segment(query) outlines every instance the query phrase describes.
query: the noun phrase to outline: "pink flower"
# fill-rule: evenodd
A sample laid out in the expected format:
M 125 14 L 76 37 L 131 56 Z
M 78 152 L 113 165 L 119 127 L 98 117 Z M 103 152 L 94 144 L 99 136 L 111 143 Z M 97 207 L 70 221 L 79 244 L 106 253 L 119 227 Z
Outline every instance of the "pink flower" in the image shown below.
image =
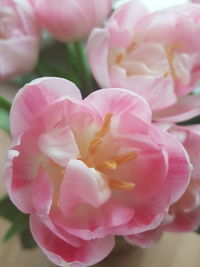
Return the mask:
M 108 15 L 111 10 L 113 0 L 60 0 L 58 5 L 57 1 L 41 0 L 34 0 L 32 2 L 35 8 L 40 24 L 54 36 L 59 40 L 65 42 L 70 42 L 82 39 L 87 37 L 93 28 L 100 25 L 105 19 Z
M 58 78 L 44 78 L 38 79 L 27 85 L 18 93 L 14 101 L 11 112 L 11 130 L 13 138 L 13 143 L 8 153 L 8 158 L 5 176 L 8 192 L 12 200 L 21 211 L 31 214 L 31 226 L 33 235 L 50 259 L 59 264 L 63 261 L 72 262 L 77 261 L 86 264 L 93 264 L 107 255 L 113 247 L 113 235 L 130 235 L 154 228 L 161 222 L 167 208 L 179 199 L 184 192 L 189 181 L 190 171 L 190 166 L 187 155 L 181 144 L 171 135 L 151 124 L 151 113 L 150 108 L 144 100 L 130 91 L 122 89 L 103 89 L 93 93 L 83 100 L 77 87 L 69 81 Z
M 179 141 L 183 144 L 189 155 L 193 168 L 191 175 L 191 179 L 189 184 L 184 194 L 178 201 L 171 205 L 168 212 L 160 226 L 153 230 L 144 232 L 140 234 L 128 236 L 127 239 L 131 244 L 138 245 L 144 247 L 148 247 L 154 245 L 159 239 L 164 231 L 175 232 L 188 232 L 196 230 L 200 225 L 200 168 L 199 164 L 200 158 L 200 125 L 194 125 L 190 126 L 174 126 L 170 127 L 168 131 L 172 134 L 177 137 Z
M 198 110 L 191 111 L 191 99 L 183 98 L 193 90 L 200 81 L 200 62 L 199 58 L 200 52 L 199 40 L 200 24 L 200 7 L 192 4 L 185 4 L 176 6 L 153 13 L 149 13 L 145 5 L 141 2 L 137 0 L 135 1 L 130 1 L 116 10 L 104 29 L 95 29 L 90 36 L 87 49 L 90 63 L 92 71 L 97 81 L 101 87 L 119 87 L 126 88 L 139 94 L 145 98 L 150 104 L 156 118 L 164 117 L 165 108 L 175 105 L 174 110 L 175 114 L 169 114 L 174 120 L 182 120 L 200 113 L 200 106 L 198 103 Z M 182 111 L 178 101 L 183 99 L 186 106 L 182 118 L 179 116 Z M 191 96 L 193 101 L 197 97 Z M 199 104 L 200 99 L 197 96 Z
M 21 0 L 1 0 L 0 5 L 0 79 L 7 79 L 15 75 L 20 75 L 30 71 L 34 68 L 37 62 L 39 50 L 39 32 L 38 27 L 31 5 L 29 5 L 27 1 Z
M 193 231 L 197 229 L 200 225 L 200 168 L 199 164 L 200 158 L 200 125 L 194 125 L 190 126 L 175 126 L 171 127 L 168 131 L 172 134 L 177 137 L 180 142 L 181 142 L 188 153 L 193 167 L 191 175 L 190 183 L 186 191 L 182 197 L 175 203 L 170 207 L 169 212 L 171 218 L 171 222 L 165 228 L 169 231 L 182 232 L 189 231 Z
M 200 2 L 200 0 L 190 0 L 190 2 L 194 3 L 197 4 L 195 3 L 199 4 Z

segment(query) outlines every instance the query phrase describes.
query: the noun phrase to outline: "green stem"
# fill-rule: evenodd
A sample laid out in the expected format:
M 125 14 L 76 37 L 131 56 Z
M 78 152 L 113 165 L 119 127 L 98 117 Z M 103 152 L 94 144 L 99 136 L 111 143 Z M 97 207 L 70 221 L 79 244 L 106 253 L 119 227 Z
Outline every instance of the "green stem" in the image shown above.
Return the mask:
M 1 96 L 0 97 L 0 106 L 5 109 L 5 110 L 9 112 L 11 107 L 11 103 L 6 99 Z
M 80 79 L 77 74 L 79 71 L 78 63 L 77 60 L 76 55 L 76 51 L 74 45 L 71 43 L 66 43 L 65 45 L 66 63 L 66 72 L 67 70 L 66 78 L 73 82 L 79 87 L 81 87 L 81 83 Z
M 0 128 L 2 129 L 9 134 L 10 134 L 9 123 L 9 116 L 11 105 L 11 103 L 6 99 L 1 96 L 0 97 Z
M 83 45 L 83 44 L 80 40 L 79 42 L 75 42 L 74 45 L 76 51 L 77 61 L 77 66 L 79 66 L 79 74 L 83 84 L 84 88 L 84 92 L 87 96 L 89 94 L 93 91 L 92 88 L 92 78 L 88 63 L 87 59 Z

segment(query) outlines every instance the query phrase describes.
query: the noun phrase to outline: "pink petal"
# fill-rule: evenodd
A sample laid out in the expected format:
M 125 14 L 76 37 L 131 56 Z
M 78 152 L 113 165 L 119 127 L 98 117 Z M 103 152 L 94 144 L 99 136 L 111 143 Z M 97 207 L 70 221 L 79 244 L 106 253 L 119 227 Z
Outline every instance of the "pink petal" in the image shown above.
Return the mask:
M 132 41 L 132 35 L 133 31 L 137 29 L 137 27 L 138 21 L 142 20 L 144 17 L 148 15 L 148 11 L 146 6 L 145 5 L 142 1 L 134 1 L 134 3 L 133 4 L 130 0 L 129 2 L 125 3 L 115 11 L 115 12 L 109 21 L 108 26 L 110 38 L 110 41 L 114 44 L 120 46 L 129 46 Z
M 123 205 L 120 200 L 117 201 L 110 198 L 106 204 L 98 208 L 93 207 L 88 205 L 83 205 L 69 215 L 65 216 L 62 211 L 57 209 L 53 209 L 51 213 L 51 217 L 53 221 L 59 228 L 66 232 L 71 234 L 84 240 L 91 240 L 97 238 L 103 238 L 107 235 L 114 233 L 114 229 L 120 226 L 125 225 L 133 218 L 134 214 L 134 210 Z
M 169 197 L 168 202 L 173 203 L 179 199 L 182 195 L 186 189 L 188 185 L 190 180 L 191 168 L 189 156 L 183 147 L 178 141 L 175 137 L 168 133 L 155 126 L 154 127 L 152 133 L 152 138 L 159 141 L 160 146 L 164 148 L 168 154 L 169 159 L 168 180 L 164 183 L 166 195 L 167 193 Z M 164 190 L 164 186 L 161 191 Z M 173 163 L 176 162 L 176 164 Z
M 170 205 L 178 200 L 182 196 L 186 189 L 188 185 L 190 178 L 191 168 L 190 170 L 189 158 L 181 144 L 171 135 L 160 129 L 155 126 L 151 133 L 152 140 L 157 140 L 156 142 L 164 152 L 165 150 L 168 155 L 168 172 L 166 178 L 160 186 L 155 194 L 146 199 L 141 198 L 134 206 L 134 216 L 127 225 L 117 228 L 115 233 L 119 234 L 119 233 L 127 235 L 139 233 L 143 231 L 149 230 L 153 229 L 159 225 L 163 219 L 166 210 Z M 155 170 L 157 170 L 155 165 Z
M 38 144 L 41 151 L 42 152 L 48 157 L 60 165 L 64 167 L 65 167 L 70 159 L 75 159 L 77 158 L 79 154 L 79 150 L 77 146 L 75 138 L 73 134 L 73 133 L 67 125 L 66 127 L 60 128 L 55 128 L 52 130 L 41 135 L 40 136 L 38 140 Z
M 175 217 L 172 223 L 168 225 L 166 225 L 165 230 L 171 232 L 190 232 L 196 230 L 200 225 L 200 207 L 197 207 L 197 208 L 189 212 L 180 211 L 175 214 Z
M 32 187 L 32 201 L 34 209 L 39 213 L 48 214 L 50 210 L 53 198 L 53 185 L 48 175 L 42 167 L 41 166 L 38 172 L 37 178 L 36 178 Z
M 134 115 L 138 114 L 137 115 L 137 117 L 144 121 L 148 123 L 150 123 L 151 119 L 151 110 L 149 106 L 145 100 L 141 97 L 132 92 L 123 89 L 119 89 L 111 88 L 109 89 L 104 89 L 94 92 L 87 97 L 84 101 L 94 107 L 98 112 L 104 118 L 107 113 L 111 113 L 119 116 L 123 114 L 124 112 L 128 112 Z
M 153 77 L 146 75 L 147 76 L 141 75 L 133 75 L 128 77 L 125 75 L 120 74 L 118 69 L 118 73 L 111 73 L 111 85 L 114 87 L 121 86 L 121 88 L 125 88 L 132 91 L 146 99 L 146 100 L 150 105 L 153 110 L 159 110 L 169 106 L 175 103 L 177 99 L 173 89 L 173 82 L 170 76 L 167 80 L 167 78 L 159 77 Z
M 94 29 L 90 36 L 88 40 L 87 47 L 87 53 L 90 64 L 93 74 L 97 80 L 97 81 L 101 87 L 110 87 L 109 75 L 108 70 L 107 62 L 108 50 L 108 34 L 106 30 L 102 29 Z
M 111 193 L 108 185 L 99 172 L 92 168 L 88 168 L 82 161 L 76 160 L 70 160 L 67 167 L 61 187 L 60 194 L 60 205 L 61 209 L 65 214 L 69 214 L 77 205 L 84 204 L 88 204 L 94 207 L 98 207 L 104 204 L 109 198 Z M 66 194 L 67 196 L 67 202 L 66 199 Z
M 1 41 L 0 46 L 0 77 L 4 79 L 4 78 L 7 79 L 11 77 L 16 75 L 20 75 L 31 71 L 36 65 L 38 59 L 39 49 L 39 39 L 38 37 L 29 35 L 30 36 L 24 36 L 20 38 L 16 39 L 12 39 L 4 41 Z
M 78 88 L 71 82 L 64 79 L 58 78 L 51 78 L 45 77 L 47 78 L 40 78 L 33 81 L 29 84 L 25 85 L 18 93 L 12 105 L 10 119 L 12 136 L 15 137 L 22 133 L 29 128 L 32 123 L 33 119 L 38 116 L 45 107 L 54 102 L 61 97 L 75 97 L 79 99 L 81 98 L 80 92 Z
M 145 232 L 134 235 L 130 235 L 125 237 L 126 241 L 132 245 L 139 246 L 144 248 L 148 248 L 151 247 L 157 243 L 160 239 L 162 235 L 163 232 L 159 227 L 153 230 L 145 231 Z
M 185 96 L 180 98 L 177 103 L 159 112 L 155 112 L 153 115 L 153 117 L 156 121 L 167 122 L 179 122 L 188 120 L 200 114 L 200 96 L 196 95 L 191 95 L 189 96 Z
M 5 176 L 5 180 L 7 187 L 7 189 L 10 194 L 11 198 L 17 207 L 21 210 L 26 213 L 30 212 L 33 210 L 31 198 L 31 194 L 33 182 L 37 175 L 39 169 L 40 161 L 40 155 L 38 150 L 36 141 L 38 132 L 41 129 L 37 129 L 34 131 L 27 131 L 27 133 L 22 136 L 20 141 L 14 140 L 12 147 L 8 152 L 8 159 Z
M 30 224 L 32 233 L 36 241 L 50 260 L 57 265 L 62 266 L 66 263 L 71 263 L 71 267 L 84 267 L 95 264 L 100 261 L 108 255 L 111 251 L 114 245 L 114 239 L 111 235 L 101 239 L 95 239 L 90 241 L 86 241 L 80 240 L 80 247 L 75 247 L 61 239 L 48 229 L 37 216 L 31 214 L 30 220 Z

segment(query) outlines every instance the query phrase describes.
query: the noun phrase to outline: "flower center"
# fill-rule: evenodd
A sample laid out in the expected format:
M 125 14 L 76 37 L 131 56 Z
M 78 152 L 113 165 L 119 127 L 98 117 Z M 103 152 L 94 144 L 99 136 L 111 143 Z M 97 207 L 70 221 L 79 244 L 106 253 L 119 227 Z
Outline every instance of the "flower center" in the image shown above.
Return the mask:
M 167 77 L 170 75 L 174 75 L 172 76 L 176 77 L 176 73 L 173 66 L 173 61 L 175 58 L 177 54 L 177 50 L 181 47 L 181 44 L 179 43 L 175 43 L 165 49 L 169 64 L 169 71 L 168 71 L 162 76 Z
M 148 56 L 146 60 L 140 50 L 140 43 L 135 41 L 133 41 L 130 45 L 129 47 L 122 49 L 114 49 L 112 53 L 114 53 L 114 65 L 117 65 L 125 70 L 126 72 L 127 78 L 128 76 L 139 75 L 153 75 L 151 76 L 161 75 L 166 78 L 170 75 L 173 75 L 176 79 L 177 77 L 176 72 L 173 65 L 173 62 L 177 55 L 177 52 L 181 46 L 181 44 L 179 43 L 175 43 L 166 47 L 163 47 L 164 51 L 163 55 L 163 61 L 164 63 L 164 58 L 166 61 L 166 65 L 163 63 L 163 68 L 165 69 L 162 69 L 158 66 L 157 68 L 157 62 L 155 61 L 149 60 L 148 62 Z M 150 49 L 149 48 L 147 44 L 146 49 Z M 152 51 L 156 51 L 156 47 Z M 133 53 L 135 50 L 135 56 Z M 156 52 L 159 53 L 159 51 Z
M 87 153 L 85 157 L 80 157 L 79 159 L 83 161 L 89 168 L 94 168 L 98 171 L 102 173 L 102 177 L 106 180 L 111 188 L 127 190 L 132 190 L 136 184 L 132 183 L 123 181 L 115 179 L 110 178 L 106 173 L 107 170 L 117 170 L 118 166 L 126 163 L 130 161 L 135 159 L 137 157 L 137 153 L 135 152 L 128 152 L 123 154 L 119 154 L 111 156 L 109 159 L 105 159 L 100 155 L 98 155 L 102 149 L 103 145 L 104 147 L 104 142 L 106 138 L 106 135 L 109 135 L 111 131 L 111 121 L 113 114 L 109 113 L 107 113 L 104 119 L 102 126 L 99 130 L 94 133 L 94 136 L 89 145 Z

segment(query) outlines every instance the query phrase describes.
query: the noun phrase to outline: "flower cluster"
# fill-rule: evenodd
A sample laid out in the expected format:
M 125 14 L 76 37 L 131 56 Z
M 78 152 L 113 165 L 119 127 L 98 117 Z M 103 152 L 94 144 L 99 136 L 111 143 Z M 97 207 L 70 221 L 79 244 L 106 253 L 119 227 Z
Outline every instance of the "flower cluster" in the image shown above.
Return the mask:
M 129 243 L 145 247 L 152 245 L 159 239 L 164 231 L 177 232 L 195 231 L 200 225 L 200 124 L 190 125 L 179 124 L 200 115 L 200 96 L 196 93 L 200 80 L 200 4 L 189 3 L 168 8 L 151 13 L 142 1 L 133 0 L 123 4 L 113 12 L 102 28 L 93 28 L 101 25 L 111 10 L 112 0 L 62 0 L 59 5 L 54 1 L 36 0 L 25 1 L 19 0 L 6 0 L 1 2 L 0 20 L 4 23 L 0 29 L 0 50 L 5 48 L 5 52 L 0 56 L 0 77 L 7 78 L 31 69 L 36 62 L 39 46 L 39 28 L 44 28 L 61 42 L 70 42 L 89 37 L 86 46 L 91 71 L 101 89 L 94 91 L 82 100 L 81 91 L 73 82 L 59 77 L 48 77 L 38 78 L 25 85 L 17 94 L 13 102 L 10 114 L 10 128 L 13 141 L 8 152 L 4 177 L 9 197 L 19 210 L 30 215 L 30 226 L 33 237 L 51 261 L 60 266 L 65 266 L 66 262 L 75 267 L 93 265 L 108 255 L 114 247 L 115 236 L 123 236 Z M 85 76 L 88 71 L 82 70 Z

